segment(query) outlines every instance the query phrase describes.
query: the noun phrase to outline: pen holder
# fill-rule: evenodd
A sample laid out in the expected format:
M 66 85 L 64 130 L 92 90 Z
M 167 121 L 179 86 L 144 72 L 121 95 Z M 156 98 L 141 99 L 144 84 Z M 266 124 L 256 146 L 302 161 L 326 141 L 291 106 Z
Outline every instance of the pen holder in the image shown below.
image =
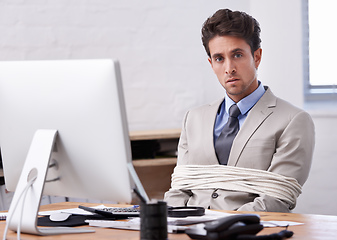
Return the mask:
M 167 203 L 163 201 L 159 201 L 154 203 L 141 203 L 140 216 L 141 223 L 140 226 L 140 240 L 168 240 L 167 225 Z

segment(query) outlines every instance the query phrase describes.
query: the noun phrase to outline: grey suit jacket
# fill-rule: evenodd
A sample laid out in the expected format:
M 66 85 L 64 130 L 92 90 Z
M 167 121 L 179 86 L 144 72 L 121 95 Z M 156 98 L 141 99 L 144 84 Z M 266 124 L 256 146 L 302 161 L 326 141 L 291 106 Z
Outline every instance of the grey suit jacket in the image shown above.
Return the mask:
M 308 176 L 311 164 L 314 146 L 314 125 L 310 115 L 304 111 L 277 97 L 266 86 L 266 92 L 250 111 L 243 125 L 234 140 L 229 158 L 228 165 L 233 166 L 271 171 L 282 175 L 295 178 L 303 186 Z M 165 195 L 165 201 L 172 206 L 196 205 L 214 209 L 249 211 L 266 211 L 289 212 L 289 205 L 285 202 L 263 194 L 259 195 L 242 192 L 226 191 L 221 189 L 184 191 L 170 189 Z M 185 116 L 178 148 L 178 164 L 194 164 L 201 165 L 218 164 L 213 141 L 214 123 L 219 106 L 224 99 L 221 99 L 215 103 L 199 107 L 188 112 Z

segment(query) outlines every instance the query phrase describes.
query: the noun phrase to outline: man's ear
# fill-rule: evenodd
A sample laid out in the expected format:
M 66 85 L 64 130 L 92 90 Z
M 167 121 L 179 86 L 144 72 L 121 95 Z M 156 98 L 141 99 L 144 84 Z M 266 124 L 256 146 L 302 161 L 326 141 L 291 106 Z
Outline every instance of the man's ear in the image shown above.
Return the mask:
M 262 49 L 260 48 L 258 49 L 254 52 L 254 56 L 255 68 L 257 69 L 259 66 L 261 61 L 262 55 Z
M 212 67 L 214 66 L 212 66 L 212 62 L 211 58 L 208 58 L 208 60 Z

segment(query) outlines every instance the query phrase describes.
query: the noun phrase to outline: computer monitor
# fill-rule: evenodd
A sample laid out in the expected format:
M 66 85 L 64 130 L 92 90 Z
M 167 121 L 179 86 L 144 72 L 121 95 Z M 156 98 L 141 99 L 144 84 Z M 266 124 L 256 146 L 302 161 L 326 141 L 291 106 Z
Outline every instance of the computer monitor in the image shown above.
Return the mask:
M 135 182 L 142 194 L 146 194 L 132 166 L 130 142 L 123 93 L 119 63 L 115 60 L 101 59 L 94 60 L 57 60 L 35 61 L 14 61 L 0 62 L 0 141 L 6 188 L 15 192 L 9 211 L 10 214 L 22 208 L 23 214 L 18 216 L 12 216 L 13 230 L 22 223 L 21 228 L 23 232 L 43 235 L 48 234 L 46 230 L 36 229 L 36 216 L 41 200 L 42 190 L 44 195 L 62 196 L 113 201 L 127 203 L 131 201 L 131 190 Z M 31 187 L 24 189 L 32 178 Z M 35 214 L 33 224 L 31 218 Z M 29 226 L 24 227 L 27 221 Z

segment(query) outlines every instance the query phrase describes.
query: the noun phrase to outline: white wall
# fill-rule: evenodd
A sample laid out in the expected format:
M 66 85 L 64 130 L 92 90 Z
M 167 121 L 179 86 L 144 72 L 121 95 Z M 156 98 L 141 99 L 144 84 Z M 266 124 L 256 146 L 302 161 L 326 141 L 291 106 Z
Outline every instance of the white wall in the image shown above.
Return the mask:
M 336 199 L 337 197 L 337 184 L 336 177 L 337 163 L 336 159 L 337 153 L 337 113 L 335 108 L 333 111 L 329 113 L 322 111 L 310 111 L 314 121 L 316 130 L 316 143 L 312 166 L 309 178 L 303 189 L 303 193 L 298 200 L 298 207 L 295 208 L 295 212 L 304 213 L 326 214 L 331 215 L 337 215 Z
M 251 15 L 255 17 L 259 22 L 261 26 L 262 50 L 263 58 L 260 66 L 259 77 L 265 85 L 269 85 L 274 93 L 278 96 L 290 102 L 299 107 L 303 107 L 303 72 L 302 49 L 302 27 L 301 4 L 301 0 L 287 0 L 281 1 L 259 0 L 252 0 L 250 5 Z
M 0 60 L 70 59 L 91 58 L 118 58 L 121 64 L 127 111 L 130 130 L 139 130 L 169 128 L 179 128 L 185 111 L 190 108 L 220 98 L 224 93 L 210 67 L 200 39 L 200 28 L 205 19 L 220 8 L 228 8 L 245 11 L 257 18 L 261 25 L 263 56 L 259 71 L 259 79 L 265 84 L 270 86 L 275 94 L 303 108 L 302 63 L 301 0 L 211 0 L 149 0 L 145 1 L 129 0 L 125 1 L 111 0 L 29 0 L 0 0 Z M 332 180 L 336 166 L 332 164 L 337 152 L 333 148 L 336 141 L 337 129 L 329 129 L 335 125 L 336 116 L 314 115 L 317 134 L 317 145 L 315 153 L 313 167 L 310 178 L 305 186 L 296 211 L 306 213 L 337 214 L 332 200 L 336 198 L 335 184 Z
M 129 0 L 125 1 L 109 0 L 59 0 L 55 1 L 39 0 L 24 1 L 20 0 L 0 0 L 0 60 L 61 59 L 96 58 L 116 58 L 120 60 L 122 71 L 130 130 L 139 130 L 169 128 L 177 128 L 181 126 L 181 119 L 188 108 L 216 99 L 224 93 L 219 86 L 210 68 L 200 40 L 200 28 L 205 19 L 212 14 L 219 8 L 226 7 L 248 10 L 248 1 L 198 0 L 169 0 L 149 0 L 145 1 Z

